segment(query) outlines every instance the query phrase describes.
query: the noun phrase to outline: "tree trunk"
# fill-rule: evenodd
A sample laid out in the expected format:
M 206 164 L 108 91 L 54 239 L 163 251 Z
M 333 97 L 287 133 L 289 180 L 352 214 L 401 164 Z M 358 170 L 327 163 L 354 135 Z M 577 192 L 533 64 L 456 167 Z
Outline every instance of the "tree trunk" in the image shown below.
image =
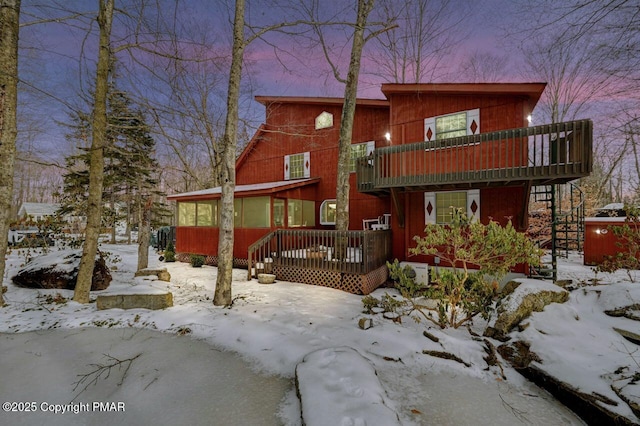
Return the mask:
M 20 0 L 0 0 L 0 166 L 0 302 L 0 306 L 4 306 L 5 302 L 2 293 L 2 281 L 5 270 L 5 256 L 7 251 L 9 226 L 13 189 L 13 179 L 15 159 L 17 130 L 16 116 L 17 102 L 18 46 Z
M 346 232 L 349 228 L 350 159 L 351 153 L 351 144 L 357 96 L 357 91 L 362 52 L 364 44 L 364 33 L 368 16 L 373 7 L 374 0 L 358 0 L 357 18 L 354 32 L 350 63 L 346 82 L 340 129 L 338 162 L 337 167 L 336 202 L 336 230 Z M 347 247 L 339 241 L 337 249 L 337 257 L 343 257 Z
M 150 220 L 153 197 L 151 195 L 144 205 L 141 214 L 141 219 L 138 225 L 138 257 L 137 272 L 148 267 L 149 246 L 150 238 Z
M 89 174 L 89 193 L 87 203 L 87 222 L 83 247 L 83 252 L 79 268 L 77 282 L 74 292 L 74 301 L 88 304 L 101 224 L 103 179 L 104 175 L 104 150 L 106 138 L 107 120 L 107 98 L 110 61 L 110 36 L 115 0 L 99 0 L 98 22 L 99 26 L 99 47 L 96 80 L 91 151 Z
M 244 0 L 237 0 L 234 20 L 232 60 L 228 88 L 226 124 L 222 144 L 222 163 L 220 168 L 221 198 L 221 203 L 219 231 L 218 260 L 218 272 L 213 303 L 217 306 L 227 306 L 231 304 L 232 300 L 231 284 L 232 278 L 234 237 L 234 204 L 236 147 L 238 119 L 238 108 L 243 56 L 243 51 L 245 46 L 244 35 Z

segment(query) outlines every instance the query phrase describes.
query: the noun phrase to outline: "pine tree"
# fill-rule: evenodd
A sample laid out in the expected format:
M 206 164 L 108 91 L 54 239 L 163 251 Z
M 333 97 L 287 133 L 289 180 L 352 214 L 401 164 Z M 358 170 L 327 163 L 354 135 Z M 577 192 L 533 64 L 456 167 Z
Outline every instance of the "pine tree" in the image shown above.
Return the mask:
M 112 228 L 112 240 L 115 240 L 115 229 L 118 222 L 126 218 L 128 230 L 133 222 L 140 226 L 145 205 L 149 204 L 153 214 L 154 196 L 162 194 L 156 190 L 158 183 L 158 162 L 152 157 L 155 150 L 155 141 L 150 134 L 150 129 L 141 110 L 135 107 L 126 92 L 118 90 L 112 83 L 109 88 L 107 111 L 107 145 L 104 152 L 104 177 L 102 226 Z M 91 115 L 81 111 L 73 114 L 69 126 L 72 130 L 66 137 L 79 145 L 80 152 L 66 158 L 67 172 L 64 176 L 64 188 L 61 201 L 62 205 L 61 212 L 82 215 L 86 210 L 86 200 L 88 188 L 88 177 L 89 151 L 83 147 L 90 131 Z M 125 215 L 117 208 L 118 204 L 127 206 Z

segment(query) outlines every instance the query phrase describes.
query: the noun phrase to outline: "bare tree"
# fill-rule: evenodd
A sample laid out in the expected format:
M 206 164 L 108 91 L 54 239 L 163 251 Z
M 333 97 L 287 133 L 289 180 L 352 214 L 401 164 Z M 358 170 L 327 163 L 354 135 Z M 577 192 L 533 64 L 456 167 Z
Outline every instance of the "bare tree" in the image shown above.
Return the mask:
M 18 47 L 20 0 L 0 0 L 0 164 L 3 164 L 0 168 L 0 307 L 5 305 L 1 281 L 4 277 L 5 267 L 5 258 L 8 242 L 8 235 L 11 204 L 13 192 L 13 177 L 17 131 L 17 93 L 18 71 Z
M 400 83 L 416 83 L 437 80 L 449 72 L 451 52 L 468 37 L 469 31 L 462 26 L 467 20 L 472 10 L 470 3 L 463 8 L 457 3 L 451 0 L 425 0 L 397 1 L 381 1 L 379 10 L 383 21 L 397 22 L 398 26 L 384 33 L 373 42 L 367 58 L 377 65 L 375 70 L 366 72 L 389 82 Z
M 231 304 L 232 299 L 231 286 L 233 262 L 234 224 L 235 158 L 237 136 L 238 114 L 238 106 L 244 49 L 247 43 L 244 37 L 245 7 L 244 0 L 236 0 L 233 30 L 233 39 L 232 58 L 229 79 L 227 101 L 227 113 L 225 123 L 225 129 L 222 141 L 222 160 L 219 170 L 219 181 L 221 185 L 221 208 L 219 230 L 218 261 L 218 274 L 216 280 L 216 287 L 214 295 L 213 304 L 219 306 L 226 306 Z
M 509 57 L 506 55 L 501 55 L 488 52 L 475 52 L 460 64 L 461 71 L 460 72 L 462 78 L 467 82 L 485 83 L 498 82 L 505 78 L 505 70 L 509 63 Z
M 101 225 L 103 180 L 104 168 L 104 151 L 106 139 L 107 121 L 107 102 L 108 84 L 111 54 L 110 40 L 115 0 L 99 0 L 98 22 L 99 28 L 99 44 L 93 115 L 91 152 L 89 172 L 89 191 L 87 203 L 87 223 L 85 231 L 85 240 L 73 300 L 80 303 L 88 303 L 91 287 Z
M 350 187 L 349 178 L 351 147 L 351 143 L 356 105 L 358 82 L 363 48 L 366 41 L 365 32 L 369 15 L 374 5 L 374 0 L 358 0 L 357 7 L 357 15 L 354 28 L 353 41 L 348 72 L 346 80 L 338 146 L 339 151 L 338 155 L 336 191 L 336 230 L 346 231 L 349 227 L 349 199 Z

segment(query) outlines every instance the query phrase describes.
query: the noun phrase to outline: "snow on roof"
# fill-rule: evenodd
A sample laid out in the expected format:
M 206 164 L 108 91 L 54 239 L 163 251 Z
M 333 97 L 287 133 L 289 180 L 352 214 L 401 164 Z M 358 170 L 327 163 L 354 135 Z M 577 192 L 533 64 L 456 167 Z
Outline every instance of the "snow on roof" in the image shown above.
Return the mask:
M 624 208 L 624 204 L 622 203 L 611 203 L 606 205 L 603 207 L 595 209 L 597 210 L 623 210 Z
M 241 194 L 245 192 L 260 191 L 271 189 L 275 189 L 293 185 L 300 186 L 313 183 L 319 179 L 316 178 L 304 178 L 306 179 L 289 180 L 243 185 L 236 185 L 234 193 L 237 194 Z M 179 198 L 221 194 L 221 187 L 215 187 L 202 190 L 170 195 L 168 198 L 170 200 Z
M 27 215 L 34 216 L 53 216 L 58 209 L 60 208 L 60 204 L 56 203 L 31 203 L 27 202 L 22 204 L 19 210 L 19 216 Z

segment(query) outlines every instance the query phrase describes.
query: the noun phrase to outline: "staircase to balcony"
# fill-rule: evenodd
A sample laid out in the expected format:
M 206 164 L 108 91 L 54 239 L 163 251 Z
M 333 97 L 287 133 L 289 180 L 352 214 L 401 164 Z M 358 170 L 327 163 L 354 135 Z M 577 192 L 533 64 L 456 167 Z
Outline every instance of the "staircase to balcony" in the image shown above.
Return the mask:
M 532 272 L 532 276 L 551 277 L 555 282 L 557 278 L 557 256 L 568 257 L 569 251 L 573 250 L 582 251 L 584 236 L 584 195 L 581 189 L 573 183 L 562 185 L 546 185 L 534 187 L 531 193 L 533 201 L 544 203 L 550 212 L 550 219 L 548 225 L 551 229 L 551 264 L 543 265 L 538 269 Z

